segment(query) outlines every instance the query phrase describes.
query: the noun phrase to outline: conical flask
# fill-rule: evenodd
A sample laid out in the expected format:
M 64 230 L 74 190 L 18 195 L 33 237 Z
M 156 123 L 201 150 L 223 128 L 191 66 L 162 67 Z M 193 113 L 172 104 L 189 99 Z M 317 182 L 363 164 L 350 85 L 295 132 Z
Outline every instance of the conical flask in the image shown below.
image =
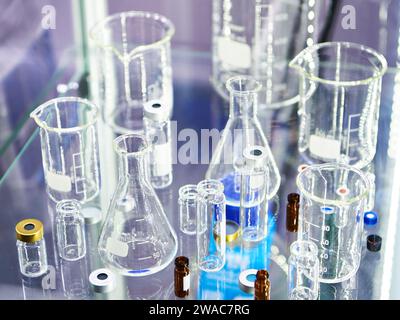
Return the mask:
M 251 77 L 245 76 L 236 76 L 231 78 L 227 81 L 226 86 L 230 94 L 230 111 L 229 118 L 220 140 L 213 154 L 206 176 L 207 179 L 215 179 L 221 181 L 224 186 L 224 191 L 226 198 L 226 205 L 227 219 L 235 221 L 239 223 L 240 193 L 240 185 L 241 181 L 240 170 L 243 168 L 244 162 L 243 150 L 247 147 L 256 145 L 265 148 L 266 157 L 264 166 L 267 168 L 269 179 L 269 187 L 267 198 L 270 199 L 276 194 L 279 188 L 281 179 L 278 169 L 270 149 L 265 135 L 262 130 L 260 123 L 257 117 L 258 94 L 262 87 L 260 83 Z
M 115 269 L 124 275 L 138 277 L 155 273 L 165 268 L 175 256 L 177 251 L 177 237 L 167 218 L 160 202 L 149 181 L 147 166 L 147 158 L 151 147 L 146 141 L 145 136 L 133 134 L 127 134 L 114 139 L 114 148 L 119 158 L 119 181 L 111 201 L 105 222 L 102 229 L 98 245 L 98 250 L 102 260 L 109 267 Z

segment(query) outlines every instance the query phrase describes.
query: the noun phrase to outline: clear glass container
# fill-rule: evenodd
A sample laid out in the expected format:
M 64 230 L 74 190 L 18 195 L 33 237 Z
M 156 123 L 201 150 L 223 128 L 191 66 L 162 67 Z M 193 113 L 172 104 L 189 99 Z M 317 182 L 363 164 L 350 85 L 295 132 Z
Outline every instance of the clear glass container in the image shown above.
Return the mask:
M 262 83 L 265 90 L 259 96 L 261 108 L 277 108 L 290 105 L 298 100 L 298 76 L 288 66 L 289 61 L 295 57 L 304 48 L 317 42 L 318 16 L 322 1 L 279 0 L 213 0 L 212 40 L 213 60 L 212 81 L 217 91 L 228 100 L 229 93 L 224 86 L 228 79 L 236 75 L 245 75 L 252 76 Z
M 43 225 L 40 220 L 32 219 L 26 219 L 17 223 L 15 230 L 16 230 L 17 244 L 18 256 L 20 271 L 25 277 L 37 277 L 42 275 L 47 272 L 48 268 L 46 248 L 43 229 Z
M 317 245 L 320 264 L 319 281 L 327 283 L 335 283 L 342 282 L 352 277 L 357 271 L 360 265 L 363 225 L 363 215 L 368 201 L 369 181 L 362 172 L 351 166 L 333 163 L 309 166 L 298 175 L 296 183 L 300 193 L 300 209 L 298 239 L 312 241 Z
M 319 295 L 319 264 L 318 249 L 315 243 L 311 241 L 303 241 L 299 240 L 292 243 L 290 247 L 290 256 L 288 262 L 288 296 L 290 300 L 317 300 Z
M 183 233 L 190 235 L 196 234 L 197 205 L 198 194 L 197 189 L 197 185 L 193 185 L 189 184 L 189 185 L 182 186 L 179 190 L 179 197 L 178 201 L 179 207 L 180 229 Z
M 64 200 L 56 204 L 56 211 L 57 213 L 56 218 L 58 251 L 61 258 L 70 261 L 74 261 L 83 258 L 86 254 L 85 227 L 85 221 L 81 211 L 81 206 L 79 202 L 75 200 Z
M 99 73 L 97 86 L 94 90 L 95 100 L 101 107 L 104 121 L 118 133 L 125 133 L 142 130 L 143 124 L 143 108 L 145 104 L 159 103 L 167 106 L 172 115 L 173 101 L 172 78 L 170 43 L 171 39 L 175 32 L 173 24 L 166 18 L 158 14 L 149 12 L 130 11 L 116 14 L 108 17 L 99 23 L 91 30 L 90 37 L 97 48 L 95 58 L 96 69 Z
M 160 202 L 150 182 L 148 175 L 148 157 L 151 147 L 143 135 L 128 134 L 121 136 L 114 140 L 114 148 L 119 158 L 119 180 L 108 209 L 107 217 L 102 229 L 98 245 L 100 256 L 106 265 L 124 275 L 136 277 L 153 274 L 165 268 L 175 257 L 177 250 L 177 237 L 167 218 Z
M 146 137 L 152 144 L 152 150 L 150 154 L 150 159 L 149 163 L 150 169 L 150 178 L 152 186 L 156 189 L 160 189 L 168 187 L 172 183 L 173 179 L 172 154 L 171 133 L 171 124 L 169 118 L 169 111 L 166 105 L 162 105 L 159 103 L 144 106 L 144 129 Z
M 225 264 L 226 256 L 226 226 L 225 203 L 225 197 L 223 191 L 223 184 L 216 180 L 203 180 L 198 184 L 197 189 L 198 194 L 197 217 L 196 230 L 197 228 L 197 261 L 199 269 L 208 272 L 215 272 L 221 270 Z
M 261 89 L 261 84 L 257 81 L 250 77 L 242 76 L 237 76 L 228 80 L 226 85 L 230 93 L 230 109 L 229 118 L 216 148 L 213 154 L 209 167 L 206 174 L 206 179 L 213 179 L 221 181 L 224 186 L 224 191 L 226 198 L 227 206 L 226 210 L 228 220 L 232 220 L 240 224 L 239 218 L 240 214 L 240 193 L 241 175 L 240 171 L 244 163 L 244 158 L 243 151 L 246 147 L 254 145 L 262 147 L 265 151 L 264 165 L 268 172 L 269 178 L 269 183 L 267 199 L 271 199 L 277 192 L 279 188 L 281 179 L 280 174 L 257 116 L 258 94 Z
M 248 146 L 243 152 L 245 160 L 245 165 L 243 170 L 241 170 L 241 187 L 240 191 L 241 195 L 240 200 L 240 216 L 242 240 L 246 242 L 255 242 L 263 240 L 267 236 L 268 224 L 268 204 L 267 197 L 269 189 L 269 178 L 268 169 L 265 165 L 266 161 L 267 151 L 264 147 L 258 146 Z
M 306 49 L 290 62 L 290 66 L 299 72 L 301 78 L 300 83 L 300 101 L 299 112 L 300 118 L 299 141 L 299 152 L 311 163 L 341 162 L 354 166 L 360 169 L 368 165 L 374 157 L 376 149 L 382 77 L 386 71 L 387 67 L 386 59 L 380 54 L 372 49 L 358 44 L 343 42 L 330 42 L 315 45 Z
M 100 184 L 99 156 L 97 124 L 98 114 L 98 108 L 87 100 L 74 97 L 67 97 L 50 100 L 34 110 L 31 115 L 40 128 L 41 145 L 43 166 L 49 197 L 56 202 L 66 199 L 75 199 L 81 202 L 87 202 L 93 199 L 99 194 Z

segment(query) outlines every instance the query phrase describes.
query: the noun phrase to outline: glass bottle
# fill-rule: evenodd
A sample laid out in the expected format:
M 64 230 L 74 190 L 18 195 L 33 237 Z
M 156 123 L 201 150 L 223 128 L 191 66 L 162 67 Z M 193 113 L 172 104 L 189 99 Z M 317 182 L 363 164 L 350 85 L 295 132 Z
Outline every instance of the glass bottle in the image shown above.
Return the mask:
M 179 210 L 180 230 L 184 233 L 190 235 L 196 234 L 197 205 L 197 199 L 198 195 L 197 190 L 197 185 L 190 184 L 182 186 L 179 190 L 179 200 L 178 198 Z
M 165 268 L 175 257 L 177 250 L 177 237 L 168 220 L 157 196 L 149 181 L 147 166 L 148 155 L 151 150 L 144 135 L 126 134 L 114 139 L 114 146 L 119 158 L 119 181 L 109 206 L 106 220 L 102 229 L 98 245 L 100 256 L 105 264 L 109 267 L 118 270 L 122 275 L 137 277 L 153 274 Z
M 258 270 L 256 276 L 256 278 L 254 286 L 254 299 L 257 300 L 270 300 L 270 286 L 269 273 L 265 270 Z
M 37 277 L 42 275 L 47 272 L 48 268 L 45 241 L 43 235 L 43 225 L 41 221 L 34 219 L 26 219 L 17 223 L 15 230 L 16 232 L 18 255 L 20 270 L 23 275 L 27 277 Z
M 296 193 L 290 193 L 287 198 L 288 204 L 287 202 L 286 215 L 286 225 L 287 231 L 292 232 L 297 232 L 298 230 L 298 223 L 299 209 L 299 205 L 300 195 Z
M 71 261 L 79 260 L 86 255 L 85 226 L 84 218 L 81 212 L 81 204 L 76 200 L 65 200 L 58 202 L 56 208 L 57 214 L 56 218 L 57 232 L 57 244 L 60 257 L 66 260 Z
M 150 105 L 148 103 L 144 108 L 144 130 L 148 141 L 152 143 L 152 150 L 150 154 L 150 160 L 149 164 L 150 168 L 150 178 L 152 186 L 156 189 L 160 189 L 168 187 L 172 182 L 173 178 L 172 163 L 171 132 L 171 124 L 169 118 L 169 110 L 166 106 L 159 103 L 155 103 Z
M 175 259 L 174 279 L 175 295 L 178 297 L 183 298 L 189 295 L 190 285 L 190 278 L 189 259 L 184 256 L 180 256 Z
M 288 278 L 289 300 L 317 300 L 319 293 L 319 264 L 318 249 L 315 243 L 311 241 L 305 241 L 299 240 L 292 243 L 290 247 L 290 256 L 288 262 Z
M 217 146 L 214 152 L 206 175 L 206 179 L 215 179 L 223 182 L 227 206 L 226 211 L 227 219 L 235 221 L 239 224 L 240 206 L 240 186 L 241 182 L 240 169 L 243 168 L 244 161 L 243 150 L 247 147 L 253 145 L 261 146 L 266 149 L 265 166 L 267 169 L 269 177 L 269 191 L 267 195 L 267 199 L 271 199 L 277 192 L 280 185 L 281 178 L 273 156 L 270 150 L 267 139 L 264 134 L 257 116 L 258 94 L 261 89 L 261 84 L 257 81 L 250 77 L 244 76 L 235 76 L 227 81 L 226 86 L 230 93 L 230 113 L 228 121 Z
M 266 201 L 266 195 L 268 194 L 269 184 L 268 170 L 265 166 L 265 158 L 267 154 L 267 150 L 261 146 L 249 146 L 243 152 L 245 159 L 245 166 L 241 173 L 241 189 L 240 216 L 242 240 L 245 242 L 255 242 L 260 241 L 266 237 L 268 226 L 268 201 Z
M 225 264 L 226 256 L 226 218 L 225 209 L 226 203 L 222 183 L 216 180 L 203 180 L 198 184 L 197 189 L 198 194 L 196 227 L 197 231 L 197 260 L 199 269 L 208 272 L 215 272 L 221 270 Z

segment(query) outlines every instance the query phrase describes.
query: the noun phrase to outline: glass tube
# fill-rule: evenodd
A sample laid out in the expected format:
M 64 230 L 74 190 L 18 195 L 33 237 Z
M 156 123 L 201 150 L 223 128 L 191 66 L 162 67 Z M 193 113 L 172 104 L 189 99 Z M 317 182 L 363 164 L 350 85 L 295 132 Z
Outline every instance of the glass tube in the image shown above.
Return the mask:
M 196 228 L 197 206 L 197 198 L 198 194 L 196 185 L 189 184 L 189 185 L 182 186 L 179 190 L 179 197 L 178 204 L 179 202 L 180 224 L 180 229 L 183 233 L 191 235 L 196 233 Z
M 84 219 L 81 213 L 81 206 L 79 202 L 75 200 L 63 200 L 57 204 L 56 208 L 57 214 L 56 218 L 57 232 L 57 244 L 60 257 L 69 261 L 74 261 L 80 259 L 86 255 L 85 228 Z
M 299 240 L 291 244 L 290 249 L 290 256 L 288 262 L 288 278 L 289 300 L 315 300 L 318 298 L 319 290 L 319 284 L 318 279 L 319 275 L 319 271 L 318 248 L 312 241 L 303 241 Z
M 223 195 L 224 188 L 222 183 L 216 180 L 202 180 L 197 186 L 198 197 L 197 214 L 197 242 L 198 264 L 199 269 L 208 272 L 213 272 L 221 270 L 225 264 L 226 248 L 226 218 L 225 207 L 226 203 L 224 193 Z

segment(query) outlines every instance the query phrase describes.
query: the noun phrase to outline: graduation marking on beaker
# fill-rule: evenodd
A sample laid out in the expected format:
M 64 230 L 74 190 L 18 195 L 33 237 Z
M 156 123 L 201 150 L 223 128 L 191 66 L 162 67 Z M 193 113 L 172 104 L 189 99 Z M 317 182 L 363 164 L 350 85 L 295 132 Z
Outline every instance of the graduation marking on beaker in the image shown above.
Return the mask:
M 349 156 L 350 149 L 354 147 L 359 147 L 360 143 L 359 144 L 358 138 L 358 134 L 360 130 L 360 127 L 358 126 L 355 128 L 351 129 L 352 125 L 352 121 L 357 118 L 360 118 L 361 114 L 360 113 L 358 114 L 353 114 L 348 117 L 348 123 L 347 138 L 346 155 Z M 357 135 L 355 142 L 351 143 L 350 142 L 352 133 L 356 133 Z M 357 157 L 355 156 L 348 159 L 349 161 L 353 161 L 357 159 Z

